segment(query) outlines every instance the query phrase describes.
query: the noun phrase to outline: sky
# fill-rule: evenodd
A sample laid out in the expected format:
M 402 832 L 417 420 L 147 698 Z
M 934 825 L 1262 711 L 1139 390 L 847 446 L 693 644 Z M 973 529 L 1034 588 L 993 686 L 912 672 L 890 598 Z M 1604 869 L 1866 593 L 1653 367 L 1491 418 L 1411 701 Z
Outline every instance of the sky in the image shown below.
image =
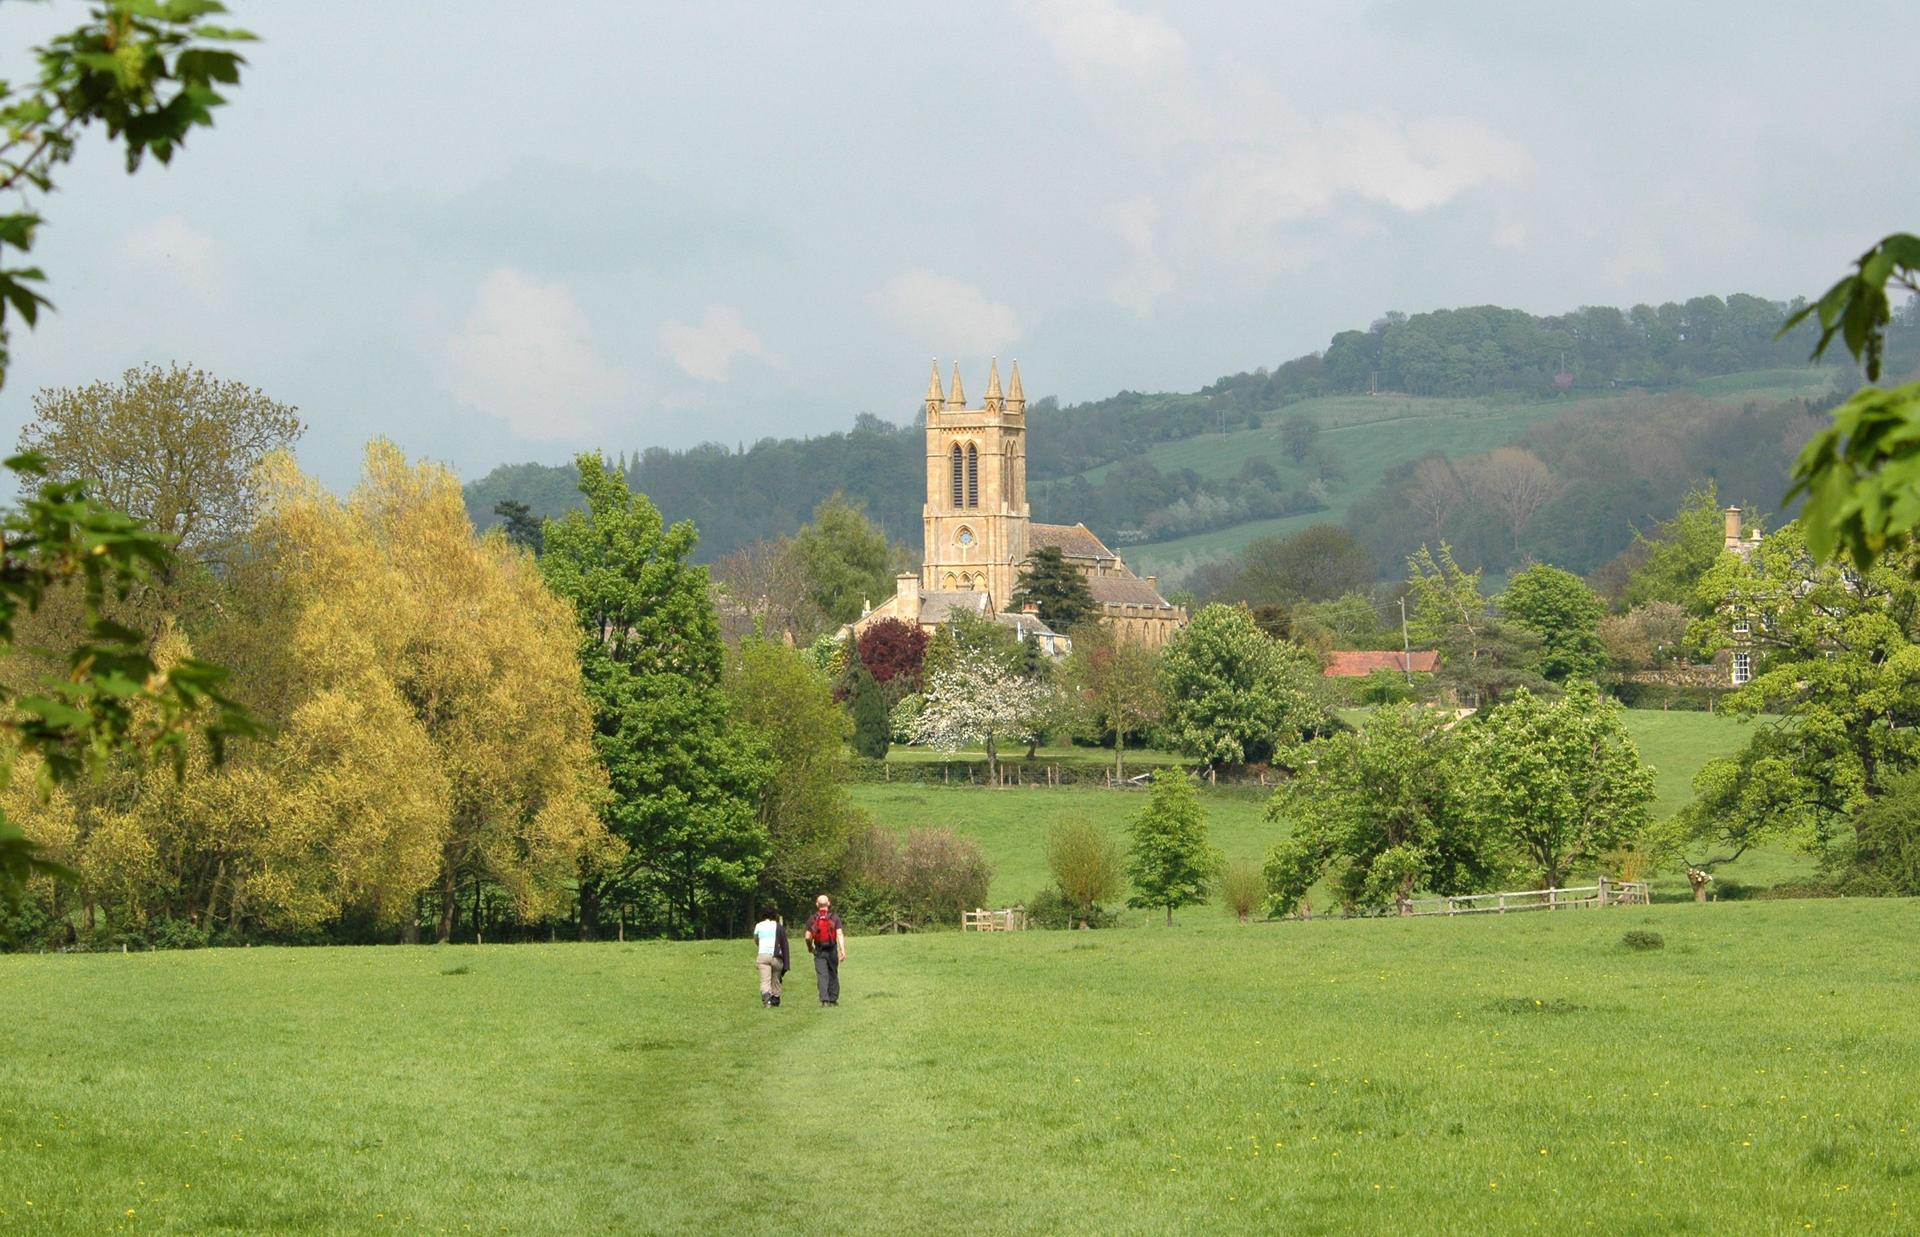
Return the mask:
M 298 406 L 308 424 L 301 461 L 331 486 L 350 485 L 366 440 L 381 434 L 472 479 L 500 463 L 834 432 L 863 412 L 910 420 L 935 355 L 981 390 L 989 357 L 1019 358 L 1029 396 L 1084 400 L 1124 390 L 1182 390 L 1311 351 L 1384 313 L 1493 302 L 1539 312 L 1744 291 L 1777 298 L 1818 294 L 1878 236 L 1920 226 L 1920 76 L 1871 57 L 1920 36 L 1920 5 L 1611 0 L 1607 3 L 1014 0 L 677 4 L 334 0 L 326 4 L 229 2 L 233 22 L 262 36 L 230 104 L 173 161 L 132 176 L 98 131 L 62 173 L 36 253 L 59 312 L 15 340 L 0 428 L 14 436 L 41 388 L 81 385 L 144 364 L 192 364 Z M 80 19 L 82 4 L 0 5 L 0 69 L 18 74 L 22 48 Z

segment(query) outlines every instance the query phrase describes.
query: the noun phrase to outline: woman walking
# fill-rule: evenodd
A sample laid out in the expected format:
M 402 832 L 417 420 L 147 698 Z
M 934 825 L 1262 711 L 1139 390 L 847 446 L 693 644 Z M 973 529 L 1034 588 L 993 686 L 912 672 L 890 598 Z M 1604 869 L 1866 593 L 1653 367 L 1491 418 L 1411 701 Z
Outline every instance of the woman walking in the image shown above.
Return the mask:
M 757 952 L 756 966 L 758 971 L 763 1008 L 780 1006 L 784 974 L 790 969 L 789 947 L 784 924 L 777 910 L 770 908 L 754 928 Z

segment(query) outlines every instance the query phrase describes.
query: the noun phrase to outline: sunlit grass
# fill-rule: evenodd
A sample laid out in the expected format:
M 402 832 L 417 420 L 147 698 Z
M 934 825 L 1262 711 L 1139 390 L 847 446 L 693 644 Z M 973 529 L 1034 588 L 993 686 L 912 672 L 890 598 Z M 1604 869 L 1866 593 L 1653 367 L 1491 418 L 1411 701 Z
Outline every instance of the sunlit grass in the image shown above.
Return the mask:
M 782 1010 L 758 1007 L 747 943 L 224 951 L 130 956 L 0 957 L 8 1036 L 0 1064 L 0 1231 L 355 1231 L 1000 1233 L 1633 1231 L 1906 1232 L 1920 1192 L 1911 1080 L 1920 1075 L 1920 902 L 1683 905 L 1480 919 L 1233 925 L 1215 912 L 1186 912 L 1173 930 L 854 939 L 841 1007 L 823 1010 L 795 983 Z M 1659 932 L 1663 949 L 1625 949 L 1627 930 Z

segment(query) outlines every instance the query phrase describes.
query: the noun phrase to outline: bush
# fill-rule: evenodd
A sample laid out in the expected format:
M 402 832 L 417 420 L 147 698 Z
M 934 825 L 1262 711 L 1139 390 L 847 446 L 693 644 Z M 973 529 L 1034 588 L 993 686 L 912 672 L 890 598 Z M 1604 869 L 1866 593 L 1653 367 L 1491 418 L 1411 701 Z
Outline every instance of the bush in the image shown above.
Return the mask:
M 1080 907 L 1056 886 L 1049 886 L 1033 896 L 1026 904 L 1027 920 L 1031 927 L 1059 930 L 1070 929 L 1083 924 L 1090 929 L 1110 928 L 1118 921 L 1115 913 L 1100 906 Z
M 1227 909 L 1243 923 L 1247 922 L 1255 910 L 1261 906 L 1266 896 L 1265 878 L 1259 863 L 1242 860 L 1228 865 L 1223 872 L 1219 884 L 1221 895 Z
M 1644 930 L 1631 930 L 1622 935 L 1621 944 L 1628 949 L 1635 951 L 1650 951 L 1664 948 L 1664 937 L 1660 933 Z
M 210 943 L 210 935 L 206 929 L 185 920 L 165 919 L 154 922 L 149 938 L 153 947 L 157 949 L 194 949 L 207 947 Z
M 843 919 L 862 927 L 890 928 L 900 924 L 916 927 L 958 922 L 961 912 L 984 904 L 993 873 L 976 843 L 947 828 L 915 828 L 902 833 L 874 825 L 851 839 L 848 854 L 849 887 L 844 895 Z
M 1085 817 L 1063 817 L 1052 824 L 1046 840 L 1046 861 L 1059 890 L 1083 917 L 1091 915 L 1100 904 L 1118 897 L 1122 887 L 1122 858 L 1118 841 L 1106 828 Z

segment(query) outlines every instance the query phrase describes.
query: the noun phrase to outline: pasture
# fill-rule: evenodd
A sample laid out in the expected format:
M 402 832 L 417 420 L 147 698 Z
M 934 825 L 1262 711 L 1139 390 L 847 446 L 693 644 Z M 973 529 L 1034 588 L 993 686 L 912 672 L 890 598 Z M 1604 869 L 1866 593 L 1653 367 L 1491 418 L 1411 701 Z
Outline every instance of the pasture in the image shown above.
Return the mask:
M 821 1009 L 797 969 L 781 1010 L 758 1007 L 745 942 L 235 950 L 121 955 L 0 957 L 10 1036 L 0 1060 L 0 1228 L 14 1232 L 614 1232 L 1083 1233 L 1589 1230 L 1625 1232 L 1909 1232 L 1920 1189 L 1912 1079 L 1920 1074 L 1920 902 L 1680 905 L 1477 919 L 1233 925 L 1215 912 L 1188 911 L 1173 930 L 853 939 L 841 1007 Z M 1621 944 L 1626 930 L 1659 932 L 1666 947 L 1638 953 Z

